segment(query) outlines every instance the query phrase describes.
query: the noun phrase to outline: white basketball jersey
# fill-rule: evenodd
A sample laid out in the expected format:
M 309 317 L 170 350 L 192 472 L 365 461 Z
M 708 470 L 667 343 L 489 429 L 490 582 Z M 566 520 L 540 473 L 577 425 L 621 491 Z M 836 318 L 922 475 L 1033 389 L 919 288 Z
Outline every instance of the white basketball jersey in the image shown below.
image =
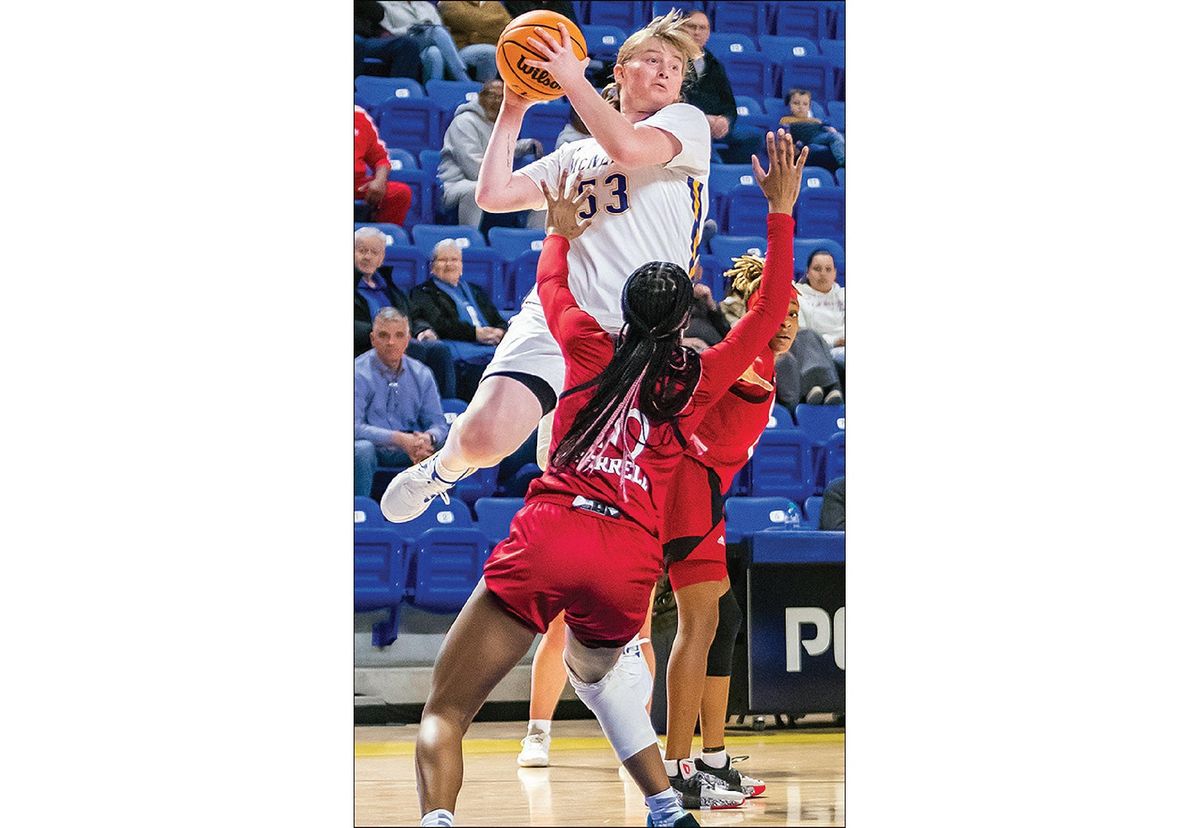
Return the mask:
M 517 171 L 537 183 L 556 188 L 561 171 L 567 169 L 578 181 L 575 190 L 592 182 L 595 193 L 580 211 L 581 220 L 592 217 L 592 224 L 571 243 L 568 258 L 570 288 L 578 304 L 608 330 L 617 332 L 623 323 L 620 301 L 622 287 L 632 272 L 649 261 L 674 262 L 690 273 L 696 264 L 702 228 L 708 211 L 711 139 L 708 121 L 698 107 L 676 102 L 635 125 L 639 129 L 656 127 L 676 136 L 683 148 L 669 163 L 627 170 L 612 162 L 594 137 L 572 142 Z M 538 302 L 535 290 L 526 301 Z

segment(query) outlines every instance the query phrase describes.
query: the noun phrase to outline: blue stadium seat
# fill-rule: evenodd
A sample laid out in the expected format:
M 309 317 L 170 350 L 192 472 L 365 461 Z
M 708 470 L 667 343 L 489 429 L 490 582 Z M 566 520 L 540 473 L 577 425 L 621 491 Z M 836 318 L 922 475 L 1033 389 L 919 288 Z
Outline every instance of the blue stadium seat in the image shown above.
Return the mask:
M 750 538 L 748 561 L 756 564 L 779 563 L 845 563 L 845 531 L 817 531 L 800 529 L 758 532 Z
M 772 429 L 779 428 L 795 428 L 795 423 L 794 418 L 790 410 L 782 404 L 777 402 L 773 406 L 771 414 L 766 427 Z
M 426 530 L 437 528 L 470 528 L 473 524 L 470 510 L 466 502 L 457 496 L 457 490 L 451 490 L 452 497 L 449 504 L 445 504 L 439 499 L 433 500 L 428 509 L 422 514 L 408 522 L 390 524 L 392 531 L 402 537 L 411 547 Z
M 846 37 L 846 10 L 844 2 L 830 2 L 830 13 L 832 20 L 832 36 L 837 39 L 845 41 Z
M 722 32 L 718 33 L 713 32 L 705 46 L 723 65 L 727 55 L 734 54 L 754 53 L 759 51 L 758 45 L 750 35 L 735 32 L 731 33 Z
M 478 520 L 476 526 L 494 544 L 508 537 L 512 520 L 516 513 L 524 504 L 524 499 L 515 497 L 502 498 L 498 497 L 484 497 L 476 501 L 474 505 Z
M 802 192 L 809 189 L 813 189 L 823 187 L 835 187 L 837 186 L 833 173 L 822 167 L 810 167 L 806 165 L 803 174 L 801 185 Z
M 742 468 L 735 477 L 729 489 L 725 494 L 728 498 L 747 496 L 749 492 L 750 469 L 748 463 L 742 467 Z
M 787 90 L 793 88 L 803 88 L 811 92 L 814 100 L 825 101 L 836 99 L 838 87 L 834 72 L 834 67 L 827 57 L 794 59 L 785 63 L 781 63 L 778 76 L 780 95 L 786 94 Z M 814 108 L 814 117 L 822 117 L 817 115 Z
M 397 147 L 388 148 L 388 154 L 392 170 L 411 169 L 420 169 L 419 165 L 412 153 L 405 149 Z
M 529 250 L 523 253 L 510 263 L 509 268 L 510 280 L 513 285 L 515 301 L 515 307 L 519 307 L 526 297 L 536 287 L 536 272 L 540 251 Z
M 440 109 L 433 100 L 426 98 L 395 98 L 381 104 L 379 130 L 381 139 L 388 145 L 414 150 L 439 145 L 442 139 L 443 131 Z
M 814 251 L 820 249 L 826 249 L 832 254 L 840 283 L 845 269 L 845 253 L 843 248 L 836 240 L 824 238 L 798 238 L 793 241 L 795 269 L 797 273 L 802 273 L 807 270 L 807 263 L 809 255 Z
M 768 209 L 767 199 L 759 187 L 755 185 L 738 185 L 728 195 L 725 202 L 726 215 L 723 227 L 725 233 L 731 235 L 746 235 L 755 233 L 765 228 Z
M 794 413 L 798 430 L 807 435 L 811 443 L 815 445 L 825 444 L 833 435 L 845 431 L 845 405 L 807 405 L 802 403 L 796 406 Z
M 726 213 L 726 203 L 728 195 L 738 184 L 748 184 L 756 186 L 751 165 L 747 164 L 711 164 L 709 179 L 710 203 L 709 217 L 716 221 L 720 225 L 724 224 Z
M 564 99 L 536 104 L 527 110 L 519 137 L 538 139 L 542 143 L 544 152 L 547 154 L 553 151 L 557 137 L 569 120 L 570 107 Z
M 436 103 L 441 110 L 448 113 L 451 118 L 455 110 L 458 106 L 470 100 L 475 100 L 482 86 L 480 82 L 468 81 L 429 80 L 426 85 L 426 90 L 429 98 Z M 438 142 L 426 146 L 441 146 L 440 136 Z
M 650 4 L 650 17 L 656 17 L 661 16 L 670 12 L 673 8 L 681 10 L 694 7 L 699 8 L 705 5 L 698 2 L 690 3 L 683 0 L 654 0 Z
M 710 240 L 710 248 L 713 255 L 721 261 L 723 269 L 728 269 L 731 264 L 731 260 L 754 250 L 760 251 L 756 255 L 765 256 L 766 248 L 766 238 L 762 236 L 749 235 L 737 236 L 717 235 Z
M 513 307 L 512 290 L 505 259 L 501 254 L 486 247 L 472 247 L 463 250 L 463 276 L 467 281 L 480 286 L 491 299 L 497 310 Z
M 802 189 L 796 207 L 796 236 L 813 237 L 827 237 L 841 241 L 845 236 L 845 190 L 837 187 L 825 187 L 821 188 Z
M 726 280 L 723 275 L 728 266 L 716 257 L 711 255 L 700 255 L 698 262 L 702 269 L 699 281 L 709 287 L 713 295 L 714 301 L 719 302 L 725 298 L 726 292 Z
M 846 45 L 844 40 L 839 40 L 823 38 L 818 41 L 821 54 L 831 59 L 835 66 L 845 67 L 845 49 Z
M 362 227 L 374 227 L 383 232 L 386 238 L 385 249 L 385 260 L 388 252 L 395 247 L 411 247 L 411 241 L 407 229 L 391 223 L 355 222 L 354 227 L 355 232 Z
M 415 164 L 411 167 L 397 168 L 393 167 L 388 176 L 390 181 L 401 181 L 408 184 L 412 192 L 412 200 L 405 221 L 405 226 L 411 227 L 418 224 L 432 222 L 434 215 L 434 206 L 435 176 L 428 171 L 419 169 Z
M 735 106 L 739 118 L 749 115 L 763 115 L 764 111 L 761 98 L 741 95 L 735 97 Z
M 759 39 L 760 48 L 763 53 L 769 56 L 777 63 L 782 64 L 791 60 L 809 58 L 819 58 L 820 51 L 816 40 L 805 37 L 783 37 L 768 35 L 761 35 Z M 781 91 L 781 96 L 786 94 L 786 88 Z
M 373 625 L 372 641 L 375 646 L 387 646 L 394 642 L 397 636 L 400 606 L 407 595 L 408 554 L 406 545 L 400 536 L 388 528 L 359 526 L 354 529 L 354 608 L 356 612 L 384 609 L 388 610 L 387 618 Z
M 841 101 L 833 100 L 828 102 L 827 111 L 827 115 L 824 120 L 830 125 L 842 132 L 845 132 L 845 102 Z
M 768 529 L 800 528 L 801 522 L 800 511 L 795 502 L 787 497 L 777 496 L 768 497 L 731 497 L 725 503 L 726 531 L 726 540 L 729 545 L 739 543 L 754 533 Z
M 845 188 L 846 184 L 846 178 L 845 167 L 839 167 L 834 174 L 837 182 L 841 187 Z
M 589 53 L 592 58 L 604 61 L 615 60 L 618 51 L 628 36 L 623 29 L 610 25 L 580 25 L 580 30 L 589 48 Z
M 816 483 L 813 443 L 801 429 L 767 429 L 762 435 L 750 461 L 750 495 L 755 496 L 779 496 L 802 502 L 804 498 L 815 493 Z
M 386 528 L 388 523 L 382 514 L 379 504 L 370 497 L 362 496 L 354 496 L 354 523 L 356 527 L 361 526 L 371 528 Z
M 785 1 L 774 3 L 774 26 L 772 31 L 775 36 L 797 36 L 816 40 L 827 35 L 825 2 L 789 2 Z
M 480 469 L 457 484 L 453 490 L 454 497 L 460 499 L 466 503 L 473 504 L 480 498 L 492 496 L 496 491 L 498 482 L 499 466 Z
M 587 8 L 585 12 L 587 16 L 587 24 L 617 27 L 626 31 L 633 31 L 639 29 L 649 21 L 648 10 L 644 2 L 592 2 L 587 4 Z
M 735 95 L 744 95 L 762 97 L 775 94 L 775 64 L 770 56 L 759 52 L 748 52 L 740 54 L 727 53 L 720 58 L 726 70 L 732 91 Z
M 845 441 L 845 431 L 838 431 L 832 435 L 822 448 L 819 455 L 818 484 L 822 492 L 829 482 L 836 478 L 845 476 L 846 472 Z
M 521 255 L 530 251 L 540 252 L 545 236 L 545 231 L 536 229 L 512 228 L 503 228 L 497 227 L 489 231 L 488 242 L 491 248 L 499 253 L 509 262 L 513 262 Z
M 414 552 L 415 586 L 413 594 L 413 604 L 421 609 L 432 612 L 456 612 L 463 607 L 482 575 L 483 566 L 493 546 L 484 534 L 475 528 L 435 528 L 425 532 L 417 539 Z
M 804 502 L 803 507 L 804 521 L 808 528 L 815 530 L 819 529 L 820 514 L 823 504 L 823 496 L 817 495 L 808 497 Z
M 467 403 L 457 398 L 442 398 L 441 401 L 444 417 L 447 425 L 452 425 L 455 419 L 461 414 L 466 411 Z
M 412 78 L 400 77 L 378 77 L 365 75 L 356 77 L 354 81 L 355 98 L 366 102 L 366 108 L 373 110 L 385 102 L 395 98 L 425 98 L 426 94 L 420 83 Z
M 438 242 L 448 238 L 456 240 L 460 248 L 464 250 L 472 248 L 483 248 L 487 246 L 483 236 L 477 228 L 466 225 L 442 225 L 423 224 L 412 227 L 414 245 L 428 257 L 432 257 L 433 249 Z
M 754 2 L 744 2 L 740 0 L 723 0 L 714 5 L 712 24 L 713 29 L 723 34 L 738 33 L 755 36 L 768 30 L 767 10 L 768 3 Z
M 428 259 L 417 249 L 410 246 L 389 248 L 385 251 L 384 266 L 391 267 L 391 278 L 397 288 L 406 291 L 411 291 L 413 287 L 427 278 L 428 272 L 426 263 Z

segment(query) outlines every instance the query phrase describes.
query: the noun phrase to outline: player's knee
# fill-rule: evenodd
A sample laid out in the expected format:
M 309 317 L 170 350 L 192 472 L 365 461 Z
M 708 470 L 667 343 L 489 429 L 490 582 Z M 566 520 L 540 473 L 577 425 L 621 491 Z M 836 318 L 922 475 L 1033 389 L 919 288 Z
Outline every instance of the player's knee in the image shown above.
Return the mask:
M 718 603 L 718 621 L 713 639 L 709 648 L 706 675 L 716 677 L 731 676 L 731 670 L 734 645 L 743 620 L 743 615 L 731 589 L 723 595 Z
M 461 456 L 470 466 L 487 468 L 494 465 L 507 456 L 501 443 L 501 437 L 498 433 L 491 418 L 484 416 L 474 416 L 474 412 L 469 411 L 458 417 L 454 424 L 458 448 Z

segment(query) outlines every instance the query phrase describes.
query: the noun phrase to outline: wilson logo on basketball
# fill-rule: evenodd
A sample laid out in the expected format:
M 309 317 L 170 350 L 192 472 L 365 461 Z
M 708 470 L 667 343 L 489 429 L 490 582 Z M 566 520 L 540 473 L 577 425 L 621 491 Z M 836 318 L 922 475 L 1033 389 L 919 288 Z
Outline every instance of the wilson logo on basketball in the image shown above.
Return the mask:
M 548 71 L 544 69 L 527 65 L 524 60 L 524 54 L 519 56 L 516 67 L 532 81 L 552 89 L 557 90 L 561 88 L 553 78 L 552 74 Z

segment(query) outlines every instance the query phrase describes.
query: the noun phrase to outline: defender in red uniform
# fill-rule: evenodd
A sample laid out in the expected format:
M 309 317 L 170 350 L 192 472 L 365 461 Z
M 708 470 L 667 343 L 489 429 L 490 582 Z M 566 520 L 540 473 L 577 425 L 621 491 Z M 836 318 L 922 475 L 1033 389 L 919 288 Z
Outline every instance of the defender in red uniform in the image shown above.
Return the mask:
M 556 196 L 543 185 L 548 205 L 547 238 L 538 264 L 537 287 L 551 331 L 565 354 L 567 387 L 556 410 L 550 466 L 528 492 L 526 505 L 515 516 L 509 538 L 499 544 L 485 566 L 483 578 L 451 628 L 439 654 L 415 749 L 422 824 L 447 824 L 462 780 L 461 737 L 487 695 L 528 650 L 533 640 L 560 611 L 567 615 L 567 673 L 580 699 L 593 711 L 623 764 L 646 796 L 652 825 L 696 825 L 683 811 L 665 774 L 644 702 L 647 676 L 614 669 L 624 646 L 640 627 L 661 562 L 660 527 L 671 475 L 705 414 L 769 342 L 786 310 L 791 287 L 793 218 L 805 152 L 797 160 L 790 136 L 781 131 L 768 137 L 769 171 L 754 162 L 755 174 L 769 201 L 768 252 L 761 300 L 723 342 L 699 355 L 680 344 L 692 296 L 691 281 L 677 264 L 653 261 L 636 269 L 624 286 L 621 303 L 626 325 L 617 341 L 576 304 L 568 285 L 566 259 L 569 241 L 584 230 L 577 217 L 592 188 L 570 199 L 565 173 Z
M 733 769 L 723 746 L 734 640 L 741 621 L 741 612 L 731 591 L 727 568 L 722 497 L 750 456 L 768 422 L 775 399 L 774 357 L 789 350 L 798 330 L 799 298 L 793 291 L 786 316 L 765 350 L 710 410 L 692 438 L 673 478 L 663 524 L 663 552 L 678 611 L 678 627 L 667 669 L 668 716 L 666 770 L 677 789 L 685 785 L 676 765 L 689 757 L 696 721 L 700 715 L 703 752 L 695 767 L 724 781 L 731 788 L 752 797 L 764 793 L 765 783 Z M 735 264 L 732 290 L 744 297 L 749 308 L 759 301 L 763 260 L 744 255 Z

